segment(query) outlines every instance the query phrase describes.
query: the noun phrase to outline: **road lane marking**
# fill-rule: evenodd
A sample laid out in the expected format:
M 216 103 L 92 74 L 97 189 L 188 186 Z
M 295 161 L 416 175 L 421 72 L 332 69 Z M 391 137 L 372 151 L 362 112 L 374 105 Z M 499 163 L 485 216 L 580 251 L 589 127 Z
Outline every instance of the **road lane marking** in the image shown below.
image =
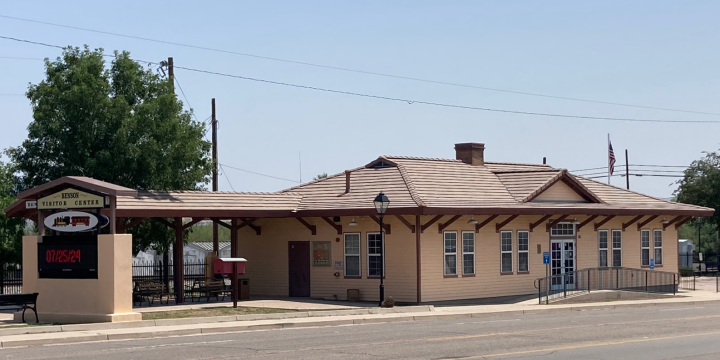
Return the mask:
M 687 334 L 654 338 L 643 338 L 615 341 L 586 343 L 574 345 L 539 349 L 513 352 L 488 354 L 465 357 L 446 358 L 446 360 L 457 360 L 482 359 L 491 357 L 512 356 L 544 352 L 553 352 L 565 350 L 581 349 L 583 348 L 603 346 L 620 345 L 624 344 L 648 342 L 653 341 L 669 340 L 690 337 L 716 335 L 720 334 L 720 331 L 712 332 Z

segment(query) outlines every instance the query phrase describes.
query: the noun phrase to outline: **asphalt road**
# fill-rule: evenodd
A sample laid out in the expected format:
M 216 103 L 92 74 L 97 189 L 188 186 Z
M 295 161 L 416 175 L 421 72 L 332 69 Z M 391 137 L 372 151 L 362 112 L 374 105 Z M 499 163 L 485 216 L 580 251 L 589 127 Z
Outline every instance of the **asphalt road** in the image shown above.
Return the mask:
M 41 359 L 175 359 L 179 360 L 216 359 L 530 359 L 695 359 L 720 359 L 720 305 L 692 305 L 557 312 L 545 314 L 511 315 L 379 324 L 261 331 L 125 341 L 113 341 L 12 349 L 0 349 L 0 360 Z

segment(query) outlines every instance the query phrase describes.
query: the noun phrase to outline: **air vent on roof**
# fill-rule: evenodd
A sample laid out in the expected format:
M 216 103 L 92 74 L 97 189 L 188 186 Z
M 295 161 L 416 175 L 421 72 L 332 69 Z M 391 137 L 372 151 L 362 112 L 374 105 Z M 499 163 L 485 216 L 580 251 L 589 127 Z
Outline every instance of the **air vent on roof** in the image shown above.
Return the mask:
M 371 166 L 371 168 L 378 169 L 387 168 L 393 166 L 383 161 L 379 161 Z

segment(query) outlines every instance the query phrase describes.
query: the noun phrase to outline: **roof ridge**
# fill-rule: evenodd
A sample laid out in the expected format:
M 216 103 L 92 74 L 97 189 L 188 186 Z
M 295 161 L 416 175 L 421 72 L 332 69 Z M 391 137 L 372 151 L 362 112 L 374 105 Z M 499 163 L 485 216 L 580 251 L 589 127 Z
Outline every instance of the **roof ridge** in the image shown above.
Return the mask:
M 292 190 L 304 187 L 313 184 L 328 180 L 345 174 L 344 170 L 343 172 L 330 175 L 324 178 L 313 180 L 309 182 L 304 183 L 285 189 L 278 191 L 278 193 L 287 193 L 291 191 L 289 190 Z M 359 170 L 365 168 L 365 166 L 361 166 L 363 167 L 359 167 L 349 170 L 345 170 L 348 171 L 354 171 Z
M 508 162 L 494 162 L 486 161 L 483 163 L 487 164 L 498 165 L 519 165 L 530 166 L 543 167 L 547 167 L 551 168 L 553 167 L 547 164 L 538 164 L 528 163 Z
M 523 173 L 534 173 L 551 172 L 563 170 L 564 169 L 556 168 L 547 168 L 549 169 L 528 170 L 488 170 L 496 174 L 504 174 Z
M 215 194 L 226 194 L 249 195 L 288 195 L 302 196 L 302 194 L 289 192 L 249 192 L 227 191 L 220 191 L 198 190 L 142 190 L 138 192 L 136 196 L 139 196 L 145 194 L 177 193 L 192 193 Z
M 577 178 L 581 178 L 602 185 L 614 188 L 620 190 L 628 192 L 645 197 L 655 200 L 670 204 L 678 204 L 687 205 L 697 206 L 699 205 L 688 204 L 677 202 L 668 201 L 661 198 L 655 197 L 638 192 L 632 190 L 626 189 L 616 186 L 610 184 L 606 184 L 592 179 L 577 175 L 571 175 Z
M 534 191 L 529 194 L 523 198 L 520 202 L 523 203 L 527 202 L 531 200 L 546 190 L 558 181 L 562 177 L 564 172 L 561 169 L 558 173 L 549 179 L 542 185 Z
M 402 164 L 398 164 L 397 167 L 399 171 L 401 176 L 404 181 L 413 201 L 420 207 L 424 207 L 426 206 L 419 194 L 412 180 L 410 175 Z
M 398 156 L 384 155 L 380 157 L 383 157 L 387 159 L 397 159 L 414 160 L 435 161 L 456 162 L 463 162 L 460 160 L 455 159 L 437 158 L 425 157 L 403 156 Z

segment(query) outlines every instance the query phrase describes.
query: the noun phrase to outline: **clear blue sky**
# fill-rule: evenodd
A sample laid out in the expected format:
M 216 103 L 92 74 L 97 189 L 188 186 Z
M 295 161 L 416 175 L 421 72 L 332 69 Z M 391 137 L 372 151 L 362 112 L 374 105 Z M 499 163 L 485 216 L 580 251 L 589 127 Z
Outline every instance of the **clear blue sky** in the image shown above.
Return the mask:
M 130 1 L 118 2 L 92 1 L 29 1 L 4 3 L 0 14 L 285 59 L 434 80 L 569 97 L 720 113 L 719 59 L 720 1 L 606 1 L 593 3 L 573 1 L 361 1 L 250 2 L 246 1 Z M 606 166 L 606 136 L 610 132 L 619 163 L 624 163 L 623 151 L 628 148 L 633 164 L 685 165 L 720 146 L 720 124 L 663 124 L 560 119 L 445 108 L 346 96 L 194 73 L 179 69 L 175 73 L 200 121 L 210 116 L 210 99 L 215 96 L 220 124 L 220 163 L 288 179 L 299 179 L 298 153 L 302 153 L 302 178 L 304 182 L 321 172 L 334 173 L 360 166 L 383 154 L 453 158 L 455 142 L 485 142 L 487 161 L 541 162 L 544 155 L 552 166 L 576 169 Z M 394 97 L 481 107 L 608 117 L 684 120 L 720 120 L 719 116 L 593 104 L 386 78 L 179 47 L 0 18 L 0 35 L 62 45 L 101 47 L 107 50 L 129 50 L 135 58 L 158 62 L 172 55 L 176 65 L 285 82 Z M 21 96 L 1 95 L 0 100 L 0 148 L 19 145 L 27 135 L 26 128 L 32 117 L 28 101 Z M 0 94 L 23 94 L 28 84 L 43 79 L 42 61 L 0 58 Z M 274 191 L 294 185 L 290 182 L 266 178 L 225 168 L 235 191 Z M 0 39 L 0 57 L 56 58 L 61 51 Z M 656 196 L 669 197 L 674 189 L 672 178 L 631 178 L 632 189 Z M 219 189 L 231 190 L 223 176 Z M 617 177 L 612 183 L 624 187 L 624 178 Z

